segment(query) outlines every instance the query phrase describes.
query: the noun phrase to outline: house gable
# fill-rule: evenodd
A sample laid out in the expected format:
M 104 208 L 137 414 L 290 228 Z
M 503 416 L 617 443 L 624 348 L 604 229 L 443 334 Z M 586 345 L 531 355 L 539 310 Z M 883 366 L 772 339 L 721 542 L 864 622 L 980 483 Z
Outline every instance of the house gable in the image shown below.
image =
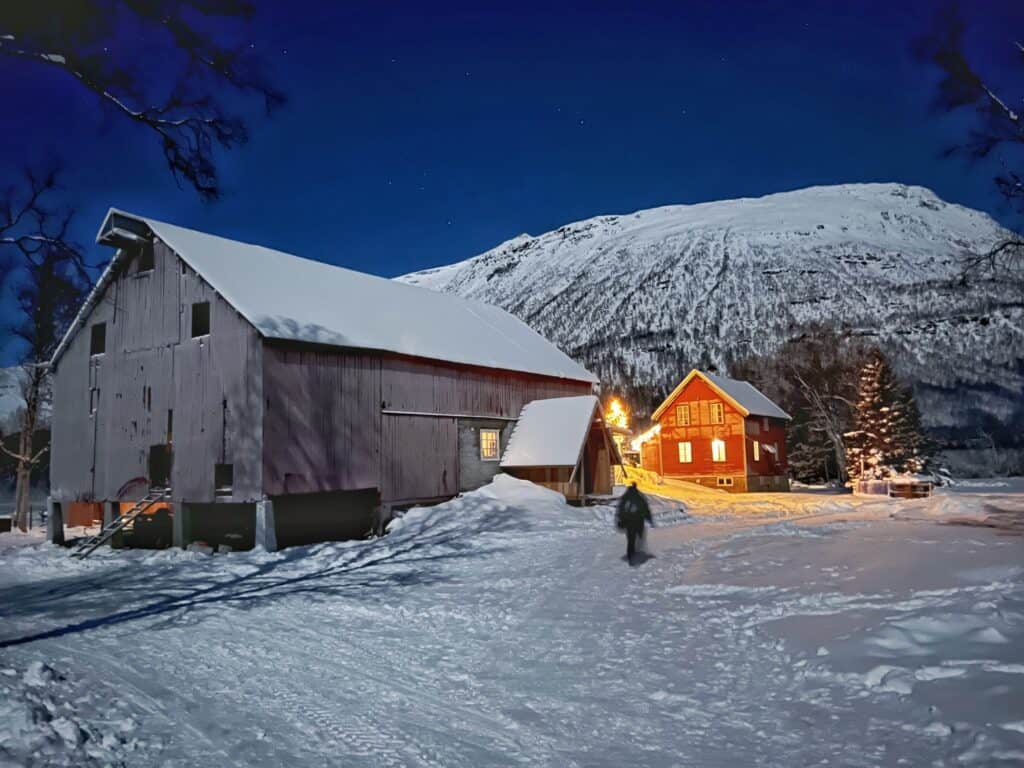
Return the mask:
M 54 431 L 51 488 L 55 499 L 130 499 L 145 483 L 131 484 L 149 475 L 151 449 L 173 444 L 172 483 L 174 498 L 200 502 L 214 501 L 215 465 L 235 464 L 233 497 L 239 500 L 259 499 L 261 482 L 259 455 L 262 404 L 259 337 L 254 328 L 160 240 L 126 243 L 109 266 L 65 338 L 54 368 Z M 208 332 L 193 338 L 194 305 L 202 305 L 209 321 Z M 102 354 L 94 354 L 99 336 L 103 337 Z M 101 335 L 92 330 L 102 323 Z

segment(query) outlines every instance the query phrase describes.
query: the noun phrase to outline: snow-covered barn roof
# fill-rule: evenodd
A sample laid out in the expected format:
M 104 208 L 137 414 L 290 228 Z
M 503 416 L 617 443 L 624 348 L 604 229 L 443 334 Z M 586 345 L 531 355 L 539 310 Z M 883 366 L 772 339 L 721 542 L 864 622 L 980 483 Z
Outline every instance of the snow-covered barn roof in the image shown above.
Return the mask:
M 574 467 L 578 462 L 591 425 L 595 419 L 602 419 L 599 401 L 595 395 L 555 398 L 531 401 L 525 405 L 514 428 L 499 466 L 504 468 L 527 467 Z
M 97 235 L 97 243 L 126 245 L 155 234 L 267 338 L 307 342 L 350 348 L 368 349 L 471 365 L 596 383 L 596 377 L 516 317 L 497 307 L 300 257 L 256 245 L 239 242 L 128 213 L 111 209 Z M 121 249 L 109 265 L 54 356 L 55 364 L 70 338 L 114 275 L 119 262 L 127 256 Z
M 791 419 L 790 415 L 784 411 L 766 396 L 747 382 L 708 373 L 693 369 L 669 395 L 652 415 L 652 420 L 657 420 L 678 396 L 694 377 L 699 377 L 714 389 L 725 399 L 729 401 L 746 416 L 762 416 L 787 420 Z

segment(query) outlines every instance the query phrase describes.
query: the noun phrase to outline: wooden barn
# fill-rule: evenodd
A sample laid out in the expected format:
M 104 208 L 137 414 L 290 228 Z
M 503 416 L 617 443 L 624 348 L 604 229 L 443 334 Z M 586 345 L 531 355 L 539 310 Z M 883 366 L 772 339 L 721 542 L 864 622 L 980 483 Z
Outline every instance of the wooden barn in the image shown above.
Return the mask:
M 786 457 L 785 424 L 791 417 L 749 383 L 706 373 L 693 369 L 680 383 L 651 416 L 657 424 L 641 447 L 642 467 L 665 477 L 686 480 L 734 492 L 755 491 L 789 491 Z
M 237 548 L 282 546 L 358 536 L 387 521 L 396 509 L 442 500 L 487 483 L 497 471 L 519 413 L 530 401 L 592 394 L 596 378 L 519 320 L 499 308 L 113 210 L 104 219 L 97 241 L 118 249 L 53 358 L 54 394 L 50 505 L 57 537 L 63 513 L 88 502 L 114 527 L 143 508 L 164 509 L 168 539 L 181 546 L 195 540 Z

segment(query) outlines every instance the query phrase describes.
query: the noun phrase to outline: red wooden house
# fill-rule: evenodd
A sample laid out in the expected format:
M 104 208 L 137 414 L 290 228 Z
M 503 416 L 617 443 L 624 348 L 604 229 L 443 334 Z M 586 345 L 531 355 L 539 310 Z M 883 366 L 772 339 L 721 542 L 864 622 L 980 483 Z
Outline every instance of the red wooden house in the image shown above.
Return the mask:
M 665 476 L 717 487 L 734 492 L 755 491 L 789 491 L 785 439 L 785 424 L 791 417 L 749 383 L 706 373 L 693 369 L 651 416 L 660 428 L 642 447 L 641 459 L 643 468 Z

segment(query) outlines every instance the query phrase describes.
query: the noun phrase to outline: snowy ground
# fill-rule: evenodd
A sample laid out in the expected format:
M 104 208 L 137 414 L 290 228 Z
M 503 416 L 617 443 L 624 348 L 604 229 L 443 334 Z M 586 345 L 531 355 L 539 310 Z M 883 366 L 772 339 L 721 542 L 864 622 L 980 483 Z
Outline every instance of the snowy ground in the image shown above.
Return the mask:
M 462 766 L 514 765 L 615 766 L 1020 764 L 1024 759 L 1024 538 L 998 529 L 939 524 L 955 516 L 982 520 L 991 508 L 1024 515 L 1024 498 L 1015 487 L 962 488 L 919 503 L 807 494 L 782 495 L 690 497 L 657 501 L 658 527 L 649 534 L 650 559 L 631 568 L 622 559 L 623 539 L 611 526 L 609 508 L 569 509 L 552 493 L 503 477 L 494 485 L 441 507 L 411 512 L 383 540 L 207 557 L 197 553 L 103 551 L 83 564 L 30 536 L 0 535 L 0 765 L 251 766 L 255 765 Z

